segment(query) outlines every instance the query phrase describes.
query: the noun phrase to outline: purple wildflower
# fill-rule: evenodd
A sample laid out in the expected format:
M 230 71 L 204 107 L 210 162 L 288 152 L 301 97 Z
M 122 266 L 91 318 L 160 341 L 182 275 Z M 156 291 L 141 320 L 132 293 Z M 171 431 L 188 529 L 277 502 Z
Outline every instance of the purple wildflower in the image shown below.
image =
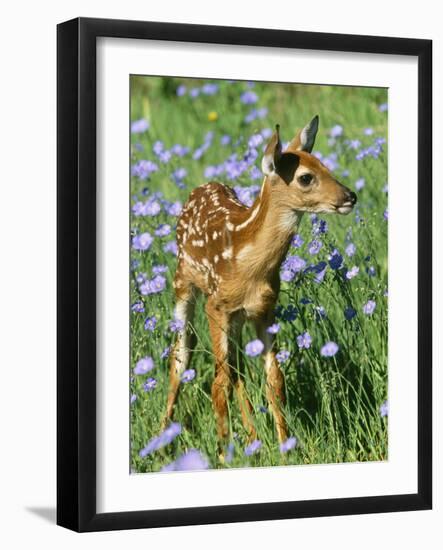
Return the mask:
M 245 349 L 246 354 L 251 357 L 254 357 L 260 355 L 264 349 L 264 345 L 262 341 L 258 339 L 255 339 L 246 344 Z
M 158 170 L 158 166 L 153 162 L 149 160 L 140 160 L 132 166 L 131 171 L 132 176 L 137 177 L 142 180 L 146 180 L 150 175 Z
M 320 353 L 323 357 L 330 357 L 335 356 L 339 349 L 339 347 L 335 342 L 329 341 L 331 342 L 328 342 L 321 348 Z
M 346 247 L 345 249 L 345 253 L 346 253 L 348 257 L 353 257 L 356 251 L 356 247 L 353 243 L 349 243 Z
M 295 234 L 292 240 L 291 245 L 296 248 L 300 248 L 303 245 L 304 241 L 302 237 L 298 234 Z
M 157 318 L 154 316 L 146 318 L 144 325 L 144 329 L 151 332 L 154 331 L 157 323 Z
M 248 91 L 243 92 L 240 97 L 240 100 L 243 104 L 248 105 L 256 103 L 258 101 L 258 97 L 256 93 L 250 90 L 246 90 Z
M 160 224 L 155 230 L 154 232 L 156 236 L 164 237 L 165 236 L 169 235 L 171 231 L 171 226 L 168 224 Z
M 149 129 L 149 123 L 146 119 L 142 118 L 131 123 L 131 133 L 142 133 Z
M 342 126 L 337 124 L 338 125 L 333 126 L 330 131 L 329 134 L 331 137 L 335 138 L 341 136 L 343 133 L 343 128 Z
M 190 382 L 194 379 L 196 375 L 196 371 L 193 369 L 188 369 L 184 371 L 181 376 L 181 382 L 185 383 L 189 383 Z
M 154 265 L 152 268 L 152 272 L 155 274 L 160 274 L 165 272 L 168 271 L 168 267 L 165 265 L 160 264 L 158 265 Z
M 148 356 L 140 359 L 139 359 L 137 363 L 133 370 L 134 374 L 139 375 L 143 375 L 145 374 L 154 368 L 154 362 L 152 358 Z
M 177 216 L 181 213 L 182 207 L 182 203 L 179 201 L 177 201 L 167 206 L 166 210 L 169 215 L 172 216 Z
M 387 103 L 384 103 L 380 104 L 378 108 L 380 112 L 386 112 L 388 109 L 388 105 Z
M 145 309 L 142 301 L 138 301 L 133 304 L 132 303 L 131 310 L 134 312 L 139 313 L 143 313 Z
M 207 459 L 201 452 L 196 449 L 192 448 L 179 457 L 178 459 L 171 463 L 161 469 L 162 472 L 179 471 L 192 471 L 205 470 L 209 468 L 209 463 Z
M 286 350 L 281 350 L 276 354 L 276 358 L 279 363 L 282 363 L 288 360 L 290 356 L 290 352 Z
M 280 329 L 280 325 L 277 323 L 275 323 L 271 325 L 265 330 L 270 334 L 276 334 L 278 333 Z
M 169 444 L 181 433 L 181 425 L 178 423 L 171 423 L 169 427 L 163 431 L 160 435 L 155 437 L 151 439 L 147 445 L 139 453 L 140 457 L 144 457 Z
M 308 250 L 311 255 L 315 255 L 319 252 L 322 247 L 322 242 L 316 239 L 314 239 L 308 246 Z
M 298 442 L 296 437 L 289 437 L 286 441 L 280 444 L 280 450 L 283 454 L 295 448 Z
M 246 456 L 250 456 L 258 452 L 260 449 L 262 445 L 261 441 L 256 439 L 251 444 L 246 447 L 244 452 Z
M 220 141 L 221 145 L 225 146 L 229 144 L 231 142 L 231 138 L 230 136 L 225 134 L 220 139 Z
M 359 178 L 355 183 L 355 188 L 358 192 L 359 191 L 365 186 L 365 179 L 363 178 Z
M 175 318 L 169 322 L 169 328 L 171 332 L 179 332 L 183 330 L 184 328 L 184 323 L 182 320 Z
M 144 391 L 147 392 L 148 392 L 154 389 L 157 385 L 157 380 L 151 377 L 149 377 L 143 386 Z
M 171 253 L 175 255 L 179 254 L 178 253 L 178 248 L 177 244 L 175 240 L 171 240 L 164 244 L 163 249 L 164 252 Z
M 149 249 L 154 239 L 153 238 L 148 232 L 146 232 L 139 235 L 135 235 L 132 240 L 132 248 L 135 250 L 141 251 L 145 251 Z
M 353 266 L 351 269 L 346 272 L 346 279 L 350 280 L 351 279 L 358 275 L 359 272 L 359 268 L 357 266 Z
M 176 90 L 176 95 L 179 97 L 181 97 L 185 95 L 186 93 L 186 86 L 182 84 L 178 86 Z
M 376 303 L 374 300 L 370 300 L 365 304 L 363 306 L 363 310 L 364 314 L 368 315 L 372 315 L 376 307 Z
M 172 347 L 168 346 L 166 347 L 165 347 L 160 356 L 161 359 L 164 359 L 168 357 L 170 353 L 171 348 Z
M 166 285 L 166 278 L 161 275 L 156 275 L 153 279 L 145 281 L 140 285 L 139 289 L 142 295 L 148 295 L 156 293 L 163 291 Z
M 387 400 L 385 401 L 384 401 L 380 407 L 380 413 L 381 417 L 384 417 L 388 416 L 389 410 L 389 405 Z
M 308 332 L 305 332 L 297 336 L 297 344 L 300 350 L 301 349 L 309 349 L 311 345 L 312 341 L 312 338 Z
M 137 395 L 135 394 L 131 394 L 130 401 L 131 405 L 132 404 L 137 400 Z
M 329 256 L 328 258 L 331 269 L 336 270 L 340 269 L 343 263 L 343 258 L 340 253 L 336 250 L 334 250 Z
M 350 321 L 351 320 L 355 317 L 357 313 L 355 309 L 349 306 L 345 308 L 344 313 L 346 320 Z
M 204 95 L 208 95 L 209 96 L 214 95 L 218 92 L 219 88 L 219 85 L 214 83 L 207 83 L 202 86 L 201 91 Z

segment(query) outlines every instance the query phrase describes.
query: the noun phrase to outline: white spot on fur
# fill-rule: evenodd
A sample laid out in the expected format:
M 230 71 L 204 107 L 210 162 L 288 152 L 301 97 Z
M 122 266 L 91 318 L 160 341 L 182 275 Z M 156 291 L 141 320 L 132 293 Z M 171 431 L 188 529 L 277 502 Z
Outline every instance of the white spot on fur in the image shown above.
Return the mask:
M 233 251 L 232 247 L 230 247 L 226 249 L 222 252 L 222 257 L 225 259 L 231 259 L 233 255 Z

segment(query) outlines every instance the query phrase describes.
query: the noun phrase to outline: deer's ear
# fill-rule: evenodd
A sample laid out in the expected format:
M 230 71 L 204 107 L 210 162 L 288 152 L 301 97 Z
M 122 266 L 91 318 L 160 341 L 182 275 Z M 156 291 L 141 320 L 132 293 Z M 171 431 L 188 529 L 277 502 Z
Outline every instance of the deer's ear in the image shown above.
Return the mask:
M 276 129 L 269 142 L 265 150 L 264 155 L 262 161 L 262 170 L 264 174 L 268 176 L 276 172 L 276 167 L 280 159 L 282 152 L 282 147 L 279 134 L 279 125 L 276 125 Z
M 289 146 L 292 149 L 305 151 L 311 153 L 314 145 L 316 136 L 318 130 L 319 122 L 319 118 L 317 114 L 298 134 L 291 142 Z

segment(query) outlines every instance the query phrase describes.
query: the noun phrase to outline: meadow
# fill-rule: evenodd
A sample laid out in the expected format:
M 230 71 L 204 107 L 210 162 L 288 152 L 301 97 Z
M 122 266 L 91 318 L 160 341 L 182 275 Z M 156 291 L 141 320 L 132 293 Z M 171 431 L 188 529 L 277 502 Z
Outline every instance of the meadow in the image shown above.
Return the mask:
M 131 172 L 130 195 L 131 219 L 131 355 L 129 369 L 131 420 L 130 465 L 132 472 L 213 468 L 228 468 L 386 460 L 388 451 L 388 288 L 387 89 L 373 88 L 193 80 L 176 78 L 133 76 L 131 80 Z M 284 410 L 291 439 L 281 453 L 265 395 L 265 378 L 261 359 L 245 346 L 257 338 L 250 326 L 243 332 L 246 391 L 254 408 L 257 442 L 249 447 L 235 399 L 231 400 L 230 419 L 232 439 L 224 465 L 218 459 L 215 419 L 211 402 L 211 385 L 215 372 L 203 301 L 198 301 L 193 327 L 197 340 L 192 361 L 183 379 L 172 426 L 162 433 L 161 421 L 165 412 L 169 369 L 168 353 L 175 337 L 173 280 L 176 259 L 175 226 L 180 210 L 192 189 L 208 181 L 220 181 L 233 187 L 241 201 L 250 206 L 263 181 L 260 166 L 263 150 L 277 122 L 285 143 L 317 113 L 321 119 L 314 152 L 342 183 L 358 194 L 357 207 L 347 216 L 305 214 L 282 267 L 276 333 L 279 360 L 285 376 L 287 401 Z

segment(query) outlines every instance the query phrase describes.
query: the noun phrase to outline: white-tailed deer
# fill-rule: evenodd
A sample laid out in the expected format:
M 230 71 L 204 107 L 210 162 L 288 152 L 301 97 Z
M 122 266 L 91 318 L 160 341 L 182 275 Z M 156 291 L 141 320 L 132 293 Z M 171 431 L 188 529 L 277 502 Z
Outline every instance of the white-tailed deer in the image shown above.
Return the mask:
M 265 344 L 263 352 L 267 400 L 275 421 L 279 442 L 284 442 L 288 437 L 286 423 L 280 406 L 285 402 L 284 378 L 275 355 L 273 336 L 265 330 L 274 322 L 274 311 L 280 288 L 279 270 L 304 212 L 348 214 L 358 199 L 355 194 L 337 181 L 326 167 L 311 153 L 318 128 L 317 115 L 289 144 L 282 152 L 278 125 L 266 149 L 262 162 L 264 178 L 260 194 L 250 208 L 242 204 L 230 188 L 220 183 L 211 182 L 194 189 L 183 209 L 177 224 L 178 260 L 174 283 L 176 298 L 175 317 L 183 324 L 171 354 L 169 388 L 165 424 L 171 417 L 179 389 L 181 374 L 188 368 L 191 352 L 191 332 L 188 325 L 192 320 L 195 298 L 198 290 L 207 296 L 206 310 L 215 361 L 215 377 L 212 387 L 212 397 L 221 452 L 228 437 L 228 401 L 233 387 L 236 391 L 243 424 L 251 440 L 256 437 L 251 405 L 245 392 L 241 361 L 241 330 L 246 319 L 255 323 L 258 338 Z

